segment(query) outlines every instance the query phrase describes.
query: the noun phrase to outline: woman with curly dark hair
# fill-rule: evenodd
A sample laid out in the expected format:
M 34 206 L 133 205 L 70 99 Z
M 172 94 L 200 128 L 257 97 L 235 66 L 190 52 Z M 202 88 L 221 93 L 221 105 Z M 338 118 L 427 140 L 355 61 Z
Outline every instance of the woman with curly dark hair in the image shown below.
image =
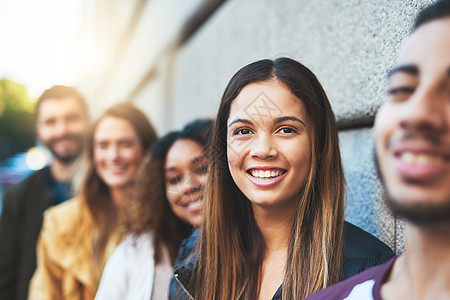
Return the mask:
M 115 251 L 106 265 L 96 299 L 167 299 L 169 284 L 178 250 L 182 240 L 188 237 L 194 229 L 202 223 L 203 196 L 206 182 L 206 175 L 209 162 L 207 155 L 207 146 L 212 134 L 213 121 L 209 120 L 197 120 L 187 125 L 180 131 L 170 132 L 158 141 L 147 156 L 137 174 L 134 191 L 134 195 L 127 209 L 124 228 L 129 235 Z

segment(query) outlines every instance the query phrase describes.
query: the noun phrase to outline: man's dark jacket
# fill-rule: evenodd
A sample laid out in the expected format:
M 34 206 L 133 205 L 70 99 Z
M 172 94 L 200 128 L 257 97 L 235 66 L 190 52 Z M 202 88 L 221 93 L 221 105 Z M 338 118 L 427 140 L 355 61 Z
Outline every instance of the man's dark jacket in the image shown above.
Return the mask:
M 370 234 L 346 221 L 344 227 L 344 252 L 343 271 L 342 280 L 357 274 L 373 266 L 381 264 L 395 256 L 392 250 L 385 244 Z M 175 266 L 174 276 L 170 282 L 169 300 L 186 300 L 193 299 L 191 295 L 195 281 L 196 257 L 192 257 L 192 253 L 200 231 L 195 231 L 189 239 L 185 240 L 180 248 L 178 257 Z M 282 286 L 281 285 L 271 300 L 282 300 Z
M 47 167 L 36 172 L 10 190 L 3 198 L 3 207 L 2 214 L 0 218 L 0 299 L 5 299 L 12 300 L 16 299 L 23 300 L 27 299 L 28 285 L 36 267 L 36 245 L 43 221 L 43 214 L 46 209 L 54 203 L 55 197 L 51 184 L 50 169 Z

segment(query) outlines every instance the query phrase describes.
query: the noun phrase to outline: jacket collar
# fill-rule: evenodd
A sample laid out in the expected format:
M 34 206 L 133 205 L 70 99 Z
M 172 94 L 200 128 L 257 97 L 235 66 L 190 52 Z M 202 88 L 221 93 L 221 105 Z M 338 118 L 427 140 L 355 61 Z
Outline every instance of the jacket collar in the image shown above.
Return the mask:
M 92 259 L 93 255 L 92 246 L 92 236 L 93 224 L 89 212 L 85 203 L 80 199 L 72 199 L 78 202 L 78 206 L 74 203 L 74 205 L 61 214 L 55 216 L 54 225 L 56 227 L 60 225 L 71 224 L 70 228 L 66 228 L 56 237 L 50 233 L 48 237 L 55 240 L 48 244 L 53 246 L 49 251 L 53 259 L 59 263 L 64 270 L 73 274 L 73 276 L 84 285 L 95 291 L 97 287 L 96 284 L 97 281 L 93 272 Z M 61 228 L 54 228 L 57 231 Z
M 190 299 L 194 299 L 192 295 L 193 295 L 193 288 L 192 283 L 196 282 L 195 274 L 194 270 L 198 269 L 197 268 L 197 262 L 196 257 L 192 257 L 187 263 L 176 268 L 174 272 L 174 277 L 180 286 L 183 291 Z M 281 284 L 272 298 L 272 300 L 282 300 L 282 286 Z

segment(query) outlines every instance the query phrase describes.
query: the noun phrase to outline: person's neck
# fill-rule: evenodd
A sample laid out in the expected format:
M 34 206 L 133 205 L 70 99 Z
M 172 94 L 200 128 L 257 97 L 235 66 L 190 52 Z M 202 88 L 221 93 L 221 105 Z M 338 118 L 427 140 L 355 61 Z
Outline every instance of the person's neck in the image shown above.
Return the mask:
M 282 210 L 268 209 L 257 207 L 253 207 L 253 211 L 256 223 L 261 233 L 266 245 L 266 249 L 267 253 L 279 251 L 287 250 L 292 225 L 293 221 L 293 215 L 292 211 Z
M 450 224 L 438 227 L 418 227 L 410 224 L 406 224 L 406 247 L 407 251 L 397 259 L 388 281 L 385 285 L 387 289 L 383 295 L 384 299 L 419 299 L 423 300 L 428 299 L 450 299 Z
M 113 187 L 115 188 L 110 188 L 110 194 L 113 202 L 116 208 L 122 208 L 125 204 L 127 200 L 128 194 L 127 189 L 124 187 Z
M 73 164 L 68 163 L 64 163 L 56 159 L 54 159 L 50 165 L 50 171 L 52 176 L 55 181 L 60 182 L 71 182 L 74 176 L 75 172 L 73 166 Z
M 293 213 L 292 208 L 288 210 L 284 209 L 253 207 L 253 211 L 256 223 L 262 235 L 265 245 L 265 251 L 261 267 L 260 288 L 258 294 L 258 299 L 270 299 L 282 283 L 284 276 L 288 253 L 289 240 L 290 236 L 293 219 Z

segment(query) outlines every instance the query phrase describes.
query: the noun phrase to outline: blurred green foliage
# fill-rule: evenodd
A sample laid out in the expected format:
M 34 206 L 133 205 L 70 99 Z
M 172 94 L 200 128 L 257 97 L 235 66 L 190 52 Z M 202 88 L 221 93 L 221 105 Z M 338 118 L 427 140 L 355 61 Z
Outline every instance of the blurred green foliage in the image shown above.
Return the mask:
M 35 140 L 34 135 L 34 125 L 33 123 L 32 112 L 34 108 L 34 100 L 28 95 L 26 87 L 22 84 L 6 79 L 0 79 L 0 161 L 1 161 L 15 154 L 26 150 L 33 145 Z

